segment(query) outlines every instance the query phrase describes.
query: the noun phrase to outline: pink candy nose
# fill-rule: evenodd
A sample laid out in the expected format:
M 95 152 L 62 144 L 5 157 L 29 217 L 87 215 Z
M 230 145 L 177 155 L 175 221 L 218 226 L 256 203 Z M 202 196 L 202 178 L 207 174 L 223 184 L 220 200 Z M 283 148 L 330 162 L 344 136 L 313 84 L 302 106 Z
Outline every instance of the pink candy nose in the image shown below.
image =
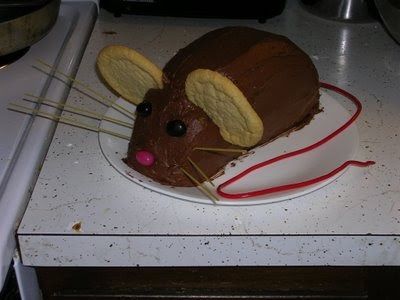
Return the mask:
M 150 166 L 154 164 L 155 159 L 154 155 L 150 152 L 145 150 L 141 150 L 136 152 L 136 156 L 135 156 L 138 163 L 144 166 Z

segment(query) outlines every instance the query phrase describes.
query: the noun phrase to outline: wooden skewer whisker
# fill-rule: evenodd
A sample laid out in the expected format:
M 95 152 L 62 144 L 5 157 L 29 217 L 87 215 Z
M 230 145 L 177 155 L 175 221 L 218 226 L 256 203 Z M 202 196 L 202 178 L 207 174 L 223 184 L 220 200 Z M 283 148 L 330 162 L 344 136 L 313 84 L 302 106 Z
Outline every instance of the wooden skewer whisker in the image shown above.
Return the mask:
M 105 116 L 102 115 L 86 109 L 75 106 L 59 103 L 50 99 L 33 95 L 34 94 L 25 93 L 25 95 L 37 99 L 37 101 L 29 99 L 23 99 L 34 103 L 39 103 L 47 105 L 59 109 L 63 109 L 66 111 L 73 113 L 82 115 L 91 118 L 99 120 L 105 120 L 112 123 L 130 128 L 133 128 L 132 124 L 111 117 Z
M 79 121 L 75 119 L 64 116 L 60 116 L 53 114 L 48 113 L 35 109 L 28 108 L 14 103 L 10 103 L 8 109 L 31 115 L 40 116 L 54 121 L 58 121 L 66 124 L 96 132 L 101 132 L 115 136 L 129 141 L 130 137 L 122 134 L 105 129 L 94 126 L 89 125 Z
M 98 92 L 92 88 L 87 84 L 83 83 L 83 82 L 69 76 L 55 68 L 51 65 L 43 61 L 44 60 L 37 59 L 37 62 L 47 67 L 51 70 L 58 74 L 75 83 L 79 85 L 85 89 L 98 97 L 97 100 L 103 104 L 107 106 L 111 106 L 112 107 L 129 118 L 134 119 L 134 113 L 133 113 L 120 105 L 110 100 L 105 96 Z
M 210 179 L 194 161 L 189 157 L 187 158 L 188 160 L 200 175 L 208 182 L 213 186 L 215 187 L 214 183 L 210 180 Z
M 215 204 L 218 204 L 215 202 L 220 200 L 208 189 L 208 188 L 204 186 L 187 171 L 184 168 L 180 167 L 180 170 L 194 183 L 195 183 L 197 188 L 201 191 L 207 196 L 209 197 L 211 201 Z
M 215 152 L 234 152 L 244 154 L 248 153 L 247 152 L 247 150 L 238 149 L 226 148 L 221 148 L 203 147 L 195 147 L 194 150 L 210 151 Z

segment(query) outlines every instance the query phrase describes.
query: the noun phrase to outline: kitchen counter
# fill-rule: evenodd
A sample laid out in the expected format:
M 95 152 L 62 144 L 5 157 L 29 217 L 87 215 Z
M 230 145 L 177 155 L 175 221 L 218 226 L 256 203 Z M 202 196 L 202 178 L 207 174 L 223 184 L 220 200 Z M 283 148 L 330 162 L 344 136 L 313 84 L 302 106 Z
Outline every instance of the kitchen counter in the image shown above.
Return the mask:
M 400 46 L 393 41 L 378 22 L 361 24 L 340 23 L 321 19 L 306 12 L 293 1 L 289 1 L 284 13 L 262 24 L 252 20 L 212 20 L 134 16 L 115 18 L 106 11 L 101 12 L 76 77 L 111 99 L 116 98 L 101 81 L 95 70 L 96 55 L 105 45 L 122 44 L 137 49 L 161 67 L 181 48 L 197 37 L 215 28 L 232 25 L 246 25 L 285 35 L 291 39 L 309 54 L 317 67 L 321 80 L 341 87 L 361 98 L 364 110 L 357 122 L 360 139 L 356 160 L 376 160 L 376 165 L 366 168 L 351 168 L 330 184 L 307 195 L 278 203 L 248 206 L 217 206 L 190 202 L 162 195 L 144 188 L 121 175 L 108 163 L 101 150 L 97 133 L 65 125 L 59 124 L 25 214 L 18 230 L 19 245 L 23 263 L 32 266 L 210 266 L 259 265 L 268 266 L 291 265 L 398 265 L 400 261 L 400 157 L 399 153 L 400 103 L 399 97 L 400 71 Z M 108 109 L 74 86 L 66 102 L 102 113 Z M 84 119 L 94 124 L 98 121 Z

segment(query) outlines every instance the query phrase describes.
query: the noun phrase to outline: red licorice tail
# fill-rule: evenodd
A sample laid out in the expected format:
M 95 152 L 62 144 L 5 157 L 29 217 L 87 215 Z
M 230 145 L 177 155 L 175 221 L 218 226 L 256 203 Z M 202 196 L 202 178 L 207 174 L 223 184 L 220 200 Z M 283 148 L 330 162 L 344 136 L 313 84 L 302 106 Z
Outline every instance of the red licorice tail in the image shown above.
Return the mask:
M 320 82 L 320 86 L 340 94 L 352 101 L 356 107 L 356 111 L 348 121 L 347 121 L 340 127 L 322 139 L 313 144 L 303 148 L 287 153 L 257 164 L 247 169 L 218 186 L 217 191 L 218 194 L 223 197 L 234 200 L 247 198 L 295 189 L 312 185 L 324 181 L 340 172 L 350 165 L 360 167 L 365 167 L 373 164 L 376 162 L 370 161 L 363 162 L 351 160 L 345 162 L 335 169 L 324 175 L 304 181 L 295 183 L 277 186 L 258 190 L 232 194 L 224 192 L 222 189 L 239 180 L 246 176 L 248 174 L 256 170 L 267 166 L 282 160 L 308 152 L 328 142 L 345 130 L 357 119 L 361 112 L 362 108 L 361 102 L 353 95 L 346 91 L 340 88 L 330 84 L 322 82 Z

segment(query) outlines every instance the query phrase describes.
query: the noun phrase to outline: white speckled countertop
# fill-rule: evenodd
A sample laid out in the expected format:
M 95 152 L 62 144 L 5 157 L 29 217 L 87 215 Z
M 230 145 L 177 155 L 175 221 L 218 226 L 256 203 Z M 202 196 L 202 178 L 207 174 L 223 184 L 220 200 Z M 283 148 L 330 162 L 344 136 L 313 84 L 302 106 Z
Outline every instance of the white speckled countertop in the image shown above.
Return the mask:
M 120 43 L 137 49 L 161 67 L 180 48 L 202 34 L 212 29 L 229 25 L 247 25 L 288 36 L 311 56 L 319 72 L 321 80 L 343 87 L 363 100 L 364 111 L 357 123 L 361 142 L 355 159 L 377 161 L 376 165 L 365 169 L 351 168 L 331 184 L 308 195 L 287 201 L 265 205 L 232 207 L 197 204 L 161 195 L 133 183 L 118 173 L 105 159 L 99 146 L 98 134 L 59 123 L 55 136 L 18 232 L 19 245 L 24 264 L 36 266 L 130 266 L 227 265 L 396 265 L 400 263 L 400 143 L 398 136 L 400 125 L 400 46 L 391 39 L 379 23 L 355 24 L 338 23 L 318 18 L 306 12 L 291 1 L 283 14 L 262 24 L 248 20 L 210 20 L 131 16 L 115 18 L 105 11 L 101 12 L 79 70 L 76 77 L 112 99 L 116 98 L 101 82 L 95 71 L 96 54 L 106 45 Z M 77 90 L 72 90 L 67 102 L 105 113 L 106 108 Z M 76 222 L 82 224 L 78 231 L 72 227 Z

